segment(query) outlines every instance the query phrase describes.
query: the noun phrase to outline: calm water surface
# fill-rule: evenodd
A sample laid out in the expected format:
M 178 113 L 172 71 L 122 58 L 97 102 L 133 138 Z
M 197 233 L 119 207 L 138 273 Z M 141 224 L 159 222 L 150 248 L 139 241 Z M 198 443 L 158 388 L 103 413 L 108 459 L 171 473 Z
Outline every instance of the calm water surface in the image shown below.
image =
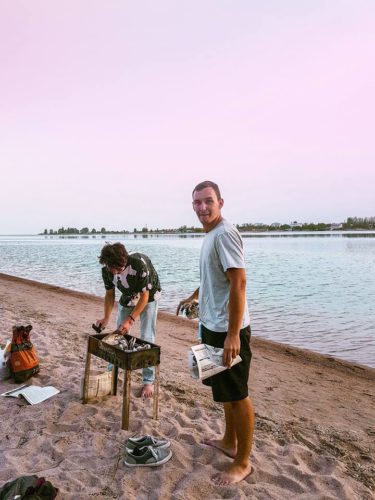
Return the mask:
M 248 279 L 247 296 L 251 313 L 253 334 L 375 367 L 375 234 L 335 235 L 283 235 L 243 235 L 245 248 Z M 89 237 L 65 238 L 37 236 L 0 236 L 0 272 L 102 296 L 104 291 L 97 257 L 105 241 L 122 241 L 129 251 L 140 251 L 150 256 L 160 276 L 163 292 L 160 308 L 174 312 L 180 299 L 190 294 L 199 284 L 198 260 L 202 236 L 129 236 L 106 235 L 105 239 Z

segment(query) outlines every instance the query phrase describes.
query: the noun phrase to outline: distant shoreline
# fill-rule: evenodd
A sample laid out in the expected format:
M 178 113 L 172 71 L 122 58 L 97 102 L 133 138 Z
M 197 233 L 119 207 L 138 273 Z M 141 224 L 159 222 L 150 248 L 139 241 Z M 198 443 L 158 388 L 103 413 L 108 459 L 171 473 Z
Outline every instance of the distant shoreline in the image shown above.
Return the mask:
M 109 236 L 119 236 L 148 237 L 168 236 L 189 237 L 203 237 L 205 233 L 203 232 L 158 232 L 155 231 L 151 232 L 138 233 L 130 232 L 116 232 L 80 234 L 73 233 L 55 234 L 31 233 L 8 233 L 0 234 L 0 237 L 34 237 L 57 238 L 94 238 L 105 238 Z M 241 235 L 246 236 L 315 236 L 342 236 L 355 235 L 353 236 L 368 235 L 375 236 L 375 230 L 351 229 L 349 230 L 333 230 L 315 231 L 287 230 L 283 231 L 277 230 L 253 231 L 240 231 Z

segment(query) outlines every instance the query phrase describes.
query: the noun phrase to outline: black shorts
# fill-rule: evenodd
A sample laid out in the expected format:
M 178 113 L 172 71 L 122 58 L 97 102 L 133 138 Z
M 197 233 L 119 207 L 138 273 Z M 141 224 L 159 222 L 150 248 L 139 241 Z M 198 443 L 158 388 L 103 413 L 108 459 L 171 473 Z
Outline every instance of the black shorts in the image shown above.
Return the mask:
M 219 402 L 229 402 L 240 401 L 248 396 L 248 383 L 250 364 L 252 355 L 250 346 L 251 330 L 249 326 L 240 330 L 240 340 L 241 344 L 240 349 L 241 362 L 231 368 L 213 376 L 203 380 L 203 384 L 211 386 L 214 401 Z M 214 332 L 201 325 L 202 342 L 211 346 L 223 348 L 227 332 Z

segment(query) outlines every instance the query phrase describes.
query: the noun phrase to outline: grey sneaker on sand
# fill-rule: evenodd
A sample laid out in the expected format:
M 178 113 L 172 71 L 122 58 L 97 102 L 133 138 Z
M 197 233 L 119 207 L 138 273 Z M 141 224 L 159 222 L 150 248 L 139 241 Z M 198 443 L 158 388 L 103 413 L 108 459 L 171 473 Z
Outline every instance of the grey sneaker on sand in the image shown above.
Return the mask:
M 151 446 L 147 446 L 142 448 L 135 448 L 133 451 L 127 450 L 124 459 L 124 464 L 129 467 L 138 467 L 136 466 L 144 467 L 148 466 L 152 467 L 161 465 L 167 462 L 172 456 L 172 451 L 168 448 L 155 448 Z
M 131 437 L 125 442 L 125 446 L 126 450 L 131 451 L 137 448 L 141 448 L 147 446 L 151 446 L 155 448 L 165 449 L 170 447 L 170 442 L 166 439 L 158 439 L 150 435 L 144 435 L 146 436 L 135 437 Z

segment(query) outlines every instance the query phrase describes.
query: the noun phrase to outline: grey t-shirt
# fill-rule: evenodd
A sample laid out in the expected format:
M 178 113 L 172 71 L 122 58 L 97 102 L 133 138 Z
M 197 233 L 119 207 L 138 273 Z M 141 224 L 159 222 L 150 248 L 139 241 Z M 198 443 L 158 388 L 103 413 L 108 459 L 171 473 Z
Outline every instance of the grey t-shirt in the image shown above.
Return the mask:
M 237 228 L 224 219 L 217 226 L 206 234 L 202 246 L 200 256 L 200 281 L 199 298 L 200 320 L 204 326 L 210 330 L 220 332 L 227 332 L 229 315 L 228 310 L 228 305 L 230 288 L 230 284 L 225 272 L 230 268 L 245 268 L 243 245 L 242 240 Z M 248 307 L 246 301 L 244 315 L 241 328 L 247 327 L 250 323 Z

